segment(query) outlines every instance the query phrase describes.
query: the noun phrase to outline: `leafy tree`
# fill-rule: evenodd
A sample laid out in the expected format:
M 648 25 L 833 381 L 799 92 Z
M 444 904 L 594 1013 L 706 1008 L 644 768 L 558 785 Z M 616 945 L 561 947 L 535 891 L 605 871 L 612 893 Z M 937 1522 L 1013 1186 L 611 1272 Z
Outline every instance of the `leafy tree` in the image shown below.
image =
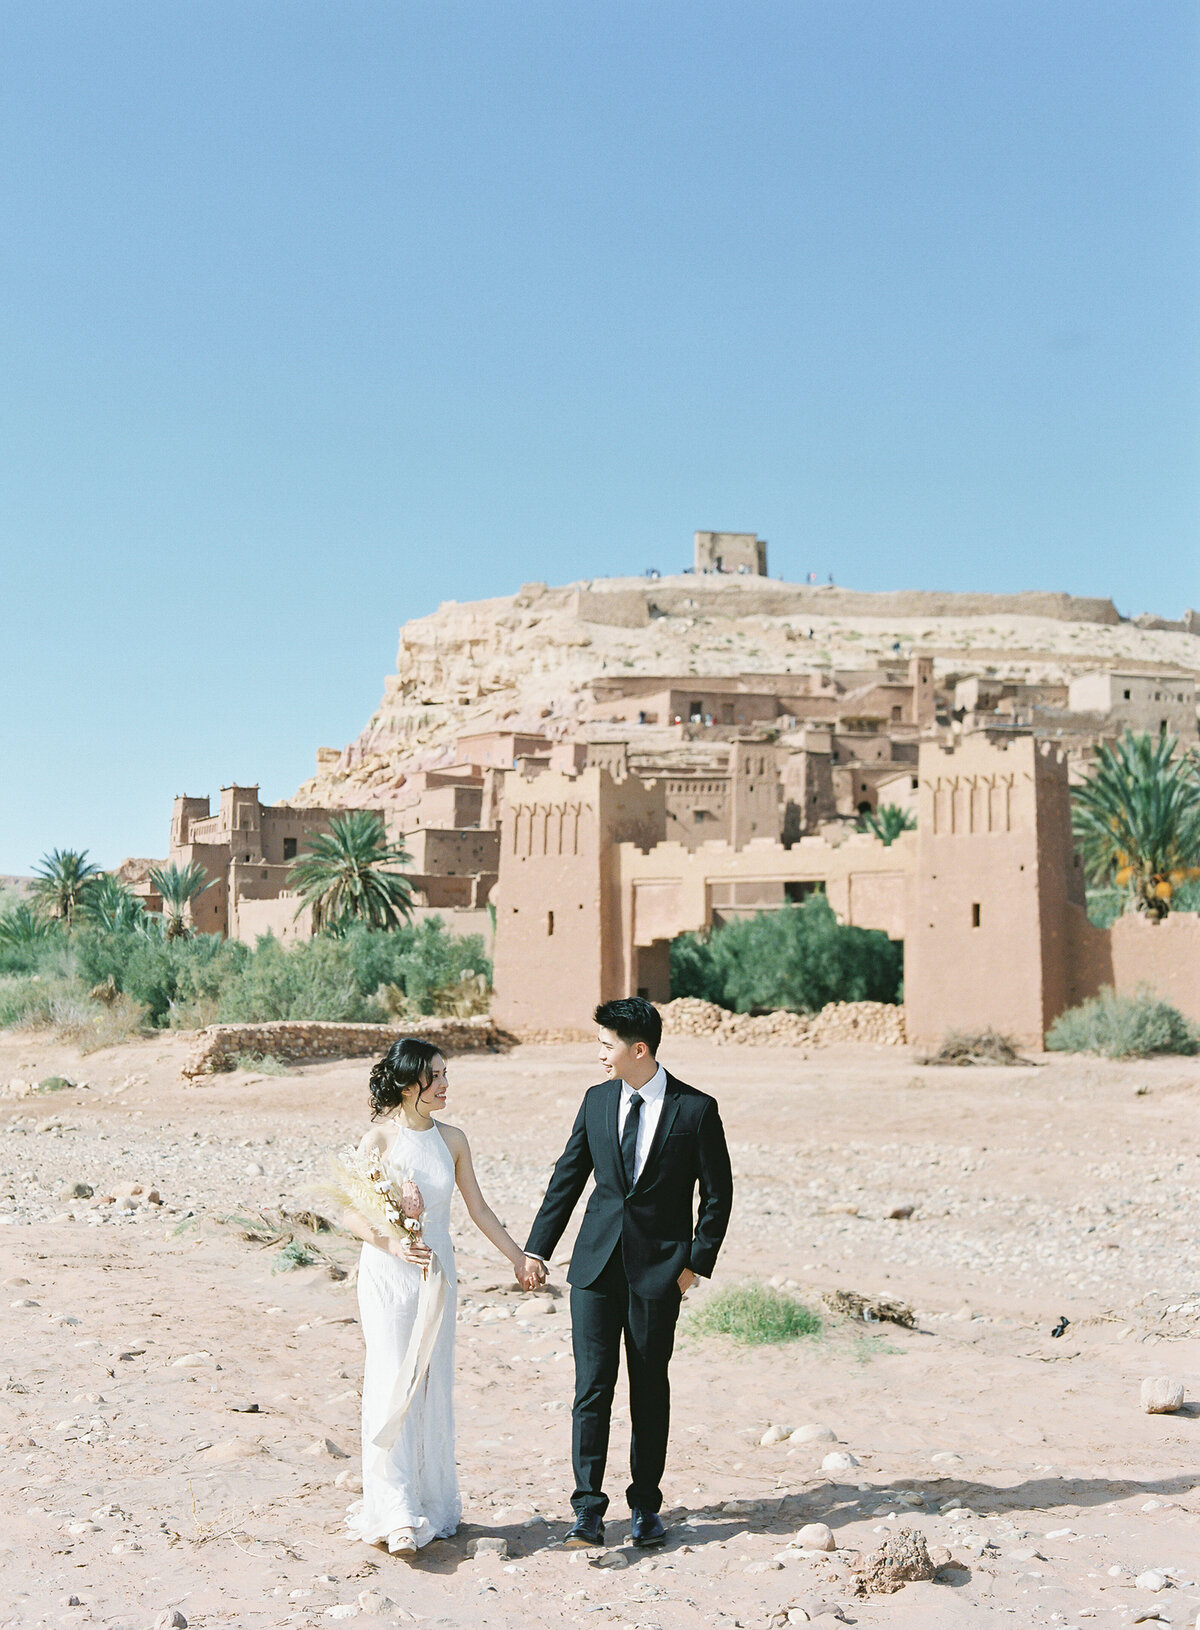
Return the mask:
M 87 851 L 54 850 L 40 860 L 35 869 L 34 897 L 39 908 L 49 916 L 61 920 L 69 931 L 87 894 L 101 873 L 99 867 L 87 860 Z
M 181 868 L 173 862 L 164 867 L 153 867 L 148 874 L 149 880 L 163 900 L 166 923 L 165 933 L 168 939 L 187 937 L 191 931 L 186 916 L 189 906 L 209 885 L 208 873 L 204 867 L 193 861 Z
M 144 914 L 143 904 L 117 876 L 103 872 L 95 879 L 82 900 L 80 908 L 81 920 L 94 927 L 110 932 L 136 927 Z
M 1130 891 L 1138 910 L 1160 919 L 1168 914 L 1177 887 L 1200 876 L 1200 775 L 1195 754 L 1177 752 L 1178 741 L 1166 732 L 1136 735 L 1128 730 L 1116 745 L 1102 744 L 1092 778 L 1072 789 L 1074 834 L 1090 881 L 1114 884 Z
M 860 829 L 871 832 L 881 840 L 885 846 L 890 846 L 892 842 L 904 832 L 917 829 L 916 817 L 896 804 L 884 804 L 877 811 L 866 812 L 861 816 Z
M 698 996 L 738 1011 L 790 1009 L 815 1012 L 830 1002 L 864 1000 L 895 1002 L 900 999 L 904 949 L 882 932 L 841 925 L 824 895 L 814 895 L 802 904 L 724 924 L 708 936 L 682 935 L 671 946 L 671 994 Z
M 332 818 L 330 832 L 311 836 L 309 851 L 292 865 L 288 881 L 311 909 L 314 932 L 344 933 L 354 922 L 376 929 L 394 929 L 411 916 L 412 890 L 408 879 L 395 868 L 411 863 L 412 856 L 400 845 L 389 844 L 382 816 L 373 810 L 349 810 L 344 816 Z

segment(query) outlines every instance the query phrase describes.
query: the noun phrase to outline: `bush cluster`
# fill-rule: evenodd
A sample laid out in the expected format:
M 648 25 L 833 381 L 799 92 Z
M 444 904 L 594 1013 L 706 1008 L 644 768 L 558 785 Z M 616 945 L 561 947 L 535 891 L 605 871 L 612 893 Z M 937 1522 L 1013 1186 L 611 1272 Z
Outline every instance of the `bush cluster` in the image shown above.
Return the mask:
M 792 1296 L 761 1283 L 752 1281 L 715 1292 L 706 1299 L 691 1317 L 689 1326 L 698 1333 L 708 1335 L 725 1335 L 744 1345 L 775 1344 L 821 1334 L 822 1321 L 819 1315 Z
M 1200 1035 L 1180 1011 L 1144 987 L 1132 995 L 1119 995 L 1107 986 L 1099 995 L 1059 1016 L 1046 1036 L 1047 1050 L 1095 1053 L 1114 1058 L 1146 1057 L 1156 1054 L 1193 1054 L 1200 1050 Z
M 814 895 L 803 903 L 720 926 L 707 935 L 684 934 L 671 943 L 670 964 L 672 997 L 696 996 L 739 1012 L 789 1010 L 815 1013 L 831 1002 L 864 1000 L 894 1003 L 902 1000 L 903 947 L 882 932 L 841 925 L 823 895 Z
M 481 936 L 454 937 L 439 917 L 388 932 L 357 927 L 336 938 L 324 935 L 286 945 L 266 935 L 253 948 L 208 934 L 170 940 L 133 928 L 113 930 L 83 929 L 23 945 L 0 965 L 0 1027 L 19 1025 L 61 1028 L 68 1019 L 76 1028 L 89 1019 L 108 1032 L 118 1027 L 194 1028 L 212 1022 L 261 1022 L 279 1019 L 314 1021 L 384 1022 L 401 1007 L 410 1012 L 436 1012 L 442 994 L 470 976 L 492 975 Z

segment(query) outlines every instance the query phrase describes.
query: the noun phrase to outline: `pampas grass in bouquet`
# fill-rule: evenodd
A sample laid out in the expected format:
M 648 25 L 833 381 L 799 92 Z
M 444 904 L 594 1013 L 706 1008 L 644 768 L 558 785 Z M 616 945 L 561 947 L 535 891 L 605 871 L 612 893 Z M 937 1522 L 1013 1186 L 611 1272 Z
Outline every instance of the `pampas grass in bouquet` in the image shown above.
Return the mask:
M 317 1192 L 362 1217 L 389 1238 L 421 1243 L 424 1203 L 419 1187 L 412 1177 L 406 1177 L 397 1185 L 388 1176 L 377 1153 L 347 1148 L 331 1160 L 329 1177 L 317 1187 Z M 427 1278 L 428 1268 L 422 1267 L 422 1277 Z

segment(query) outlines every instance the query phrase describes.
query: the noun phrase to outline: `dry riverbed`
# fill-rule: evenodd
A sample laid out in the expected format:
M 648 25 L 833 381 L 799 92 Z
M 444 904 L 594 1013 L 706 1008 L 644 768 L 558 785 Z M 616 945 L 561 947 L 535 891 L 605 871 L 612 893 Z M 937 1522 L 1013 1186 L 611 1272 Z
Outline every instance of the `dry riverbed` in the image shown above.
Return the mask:
M 738 1049 L 681 1039 L 663 1047 L 669 1067 L 720 1097 L 738 1174 L 735 1216 L 715 1286 L 750 1276 L 788 1285 L 813 1304 L 835 1287 L 900 1299 L 917 1309 L 916 1328 L 830 1319 L 821 1339 L 748 1350 L 683 1331 L 675 1364 L 666 1551 L 646 1558 L 626 1547 L 624 1410 L 613 1438 L 609 1549 L 592 1555 L 557 1549 L 569 1510 L 570 1337 L 561 1265 L 551 1294 L 524 1297 L 459 1210 L 458 1440 L 466 1516 L 459 1536 L 406 1563 L 345 1539 L 340 1521 L 356 1482 L 360 1357 L 352 1243 L 296 1221 L 328 1153 L 362 1129 L 365 1063 L 311 1065 L 285 1076 L 228 1075 L 187 1086 L 178 1077 L 187 1039 L 170 1036 L 89 1056 L 8 1032 L 0 1035 L 0 1433 L 0 1626 L 325 1626 L 345 1617 L 454 1627 L 621 1626 L 649 1630 L 844 1622 L 928 1629 L 983 1626 L 1195 1625 L 1200 1608 L 1200 1406 L 1147 1416 L 1137 1396 L 1146 1376 L 1176 1377 L 1200 1400 L 1200 1060 L 1121 1065 L 1077 1058 L 1012 1069 L 921 1069 L 900 1049 Z M 593 1067 L 589 1048 L 531 1047 L 452 1061 L 449 1119 L 467 1129 L 488 1196 L 515 1234 L 526 1227 Z M 855 1594 L 859 1563 L 902 1527 L 920 1531 L 944 1564 L 936 1579 L 884 1595 Z M 837 1549 L 813 1553 L 790 1542 L 810 1522 L 829 1525 Z M 58 1074 L 83 1086 L 22 1096 L 18 1086 Z M 315 1260 L 288 1270 L 279 1256 L 290 1234 Z M 802 1426 L 827 1427 L 826 1441 L 786 1436 Z

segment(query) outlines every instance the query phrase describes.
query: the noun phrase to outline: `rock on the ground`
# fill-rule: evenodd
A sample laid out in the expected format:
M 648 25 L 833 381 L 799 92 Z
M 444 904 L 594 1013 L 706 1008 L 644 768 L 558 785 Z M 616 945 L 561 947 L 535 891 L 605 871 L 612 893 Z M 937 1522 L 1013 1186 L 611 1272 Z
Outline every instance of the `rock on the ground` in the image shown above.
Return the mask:
M 1185 1388 L 1183 1383 L 1172 1378 L 1160 1377 L 1147 1377 L 1141 1384 L 1140 1396 L 1142 1409 L 1147 1413 L 1170 1413 L 1179 1409 L 1184 1402 Z
M 836 1549 L 836 1540 L 831 1528 L 823 1523 L 810 1523 L 801 1527 L 797 1533 L 794 1543 L 800 1547 L 822 1551 L 831 1551 Z
M 326 1437 L 315 1441 L 309 1445 L 302 1451 L 305 1455 L 317 1457 L 325 1457 L 335 1459 L 350 1459 L 349 1454 L 338 1446 L 332 1439 Z
M 388 1614 L 394 1612 L 396 1604 L 385 1594 L 379 1590 L 365 1590 L 357 1597 L 357 1604 L 361 1612 L 365 1615 L 375 1616 Z
M 899 1589 L 907 1582 L 933 1579 L 936 1568 L 930 1556 L 923 1536 L 918 1532 L 905 1528 L 886 1540 L 879 1550 L 866 1558 L 858 1577 L 859 1594 L 889 1593 Z
M 834 1451 L 824 1457 L 821 1463 L 821 1470 L 825 1472 L 847 1471 L 858 1467 L 861 1462 L 853 1455 L 844 1451 Z
M 791 1433 L 790 1440 L 795 1443 L 811 1442 L 828 1443 L 834 1443 L 838 1441 L 837 1436 L 830 1427 L 818 1424 L 806 1424 L 797 1428 Z
M 159 1614 L 155 1622 L 155 1630 L 185 1630 L 188 1622 L 183 1613 L 177 1608 L 165 1610 Z
M 473 1554 L 477 1557 L 493 1556 L 502 1560 L 507 1559 L 508 1555 L 507 1541 L 501 1536 L 481 1536 L 474 1541 Z
M 1148 1569 L 1137 1575 L 1134 1581 L 1135 1587 L 1151 1592 L 1159 1592 L 1167 1587 L 1168 1579 L 1165 1573 L 1156 1569 Z
M 772 1423 L 766 1430 L 760 1439 L 760 1445 L 767 1446 L 778 1444 L 791 1436 L 792 1428 Z

